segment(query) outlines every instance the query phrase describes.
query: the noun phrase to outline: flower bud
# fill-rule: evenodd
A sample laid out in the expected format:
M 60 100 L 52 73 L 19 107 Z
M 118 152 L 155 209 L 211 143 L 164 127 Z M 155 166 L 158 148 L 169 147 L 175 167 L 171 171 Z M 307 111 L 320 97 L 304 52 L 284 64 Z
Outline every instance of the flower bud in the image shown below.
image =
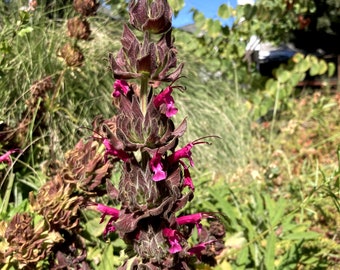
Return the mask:
M 98 8 L 100 4 L 95 0 L 74 0 L 73 5 L 74 8 L 77 12 L 86 17 L 89 16 L 95 15 Z
M 59 52 L 60 57 L 62 57 L 65 61 L 67 65 L 67 66 L 74 67 L 78 67 L 82 65 L 84 61 L 84 56 L 81 51 L 77 46 L 73 46 L 70 44 L 65 44 L 61 50 Z
M 136 1 L 130 1 L 129 7 L 130 21 L 131 25 L 137 29 L 141 31 L 149 31 L 155 34 L 161 34 L 167 32 L 171 27 L 172 12 L 168 3 L 167 0 L 152 0 L 154 1 L 146 0 L 140 0 Z
M 72 18 L 67 21 L 68 35 L 68 36 L 73 37 L 77 39 L 88 40 L 89 37 L 91 33 L 90 26 L 87 20 L 79 17 L 75 17 L 73 18 Z

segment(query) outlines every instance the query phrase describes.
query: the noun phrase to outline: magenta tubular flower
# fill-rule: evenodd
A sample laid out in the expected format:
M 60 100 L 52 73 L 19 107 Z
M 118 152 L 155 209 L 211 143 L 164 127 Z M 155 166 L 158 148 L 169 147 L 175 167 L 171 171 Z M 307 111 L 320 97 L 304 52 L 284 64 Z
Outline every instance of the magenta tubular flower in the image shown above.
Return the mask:
M 161 158 L 161 154 L 157 153 L 152 157 L 152 158 L 149 163 L 152 171 L 154 173 L 153 178 L 154 181 L 160 181 L 166 179 L 167 175 L 165 171 L 164 170 Z
M 102 223 L 107 215 L 111 216 L 111 217 L 107 224 L 103 233 L 104 237 L 105 236 L 109 233 L 114 232 L 116 229 L 114 225 L 111 223 L 117 220 L 119 216 L 119 210 L 115 208 L 110 207 L 102 204 L 97 204 L 97 210 L 102 213 L 100 223 Z
M 193 167 L 194 165 L 194 163 L 191 156 L 192 154 L 191 150 L 194 145 L 193 141 L 192 143 L 188 143 L 187 145 L 180 149 L 176 151 L 171 155 L 168 158 L 168 162 L 171 164 L 173 164 L 180 161 L 180 159 L 185 158 L 187 158 L 189 161 L 191 166 Z
M 203 214 L 201 213 L 194 213 L 196 214 L 192 214 L 183 216 L 176 218 L 176 223 L 177 221 L 178 225 L 182 225 L 194 223 L 195 224 L 199 224 L 202 218 L 203 218 Z
M 215 241 L 214 240 L 210 240 L 212 241 L 203 242 L 196 245 L 189 249 L 188 252 L 191 255 L 196 255 L 197 258 L 201 260 L 202 251 L 205 250 L 206 246 L 211 243 Z
M 209 142 L 200 141 L 196 140 L 194 141 L 187 144 L 187 145 L 180 149 L 176 151 L 171 155 L 168 157 L 167 161 L 171 164 L 173 164 L 177 162 L 180 162 L 181 159 L 186 158 L 189 160 L 191 166 L 192 166 L 193 168 L 194 164 L 192 157 L 191 158 L 192 154 L 191 150 L 194 145 L 201 144 L 206 144 Z
M 128 83 L 124 80 L 116 80 L 113 86 L 114 92 L 113 90 L 112 96 L 117 98 L 118 97 L 122 94 L 125 95 L 128 93 L 130 89 Z
M 119 150 L 114 147 L 110 142 L 110 140 L 106 138 L 106 139 L 103 140 L 103 143 L 106 149 L 105 154 L 104 153 L 105 162 L 107 161 L 107 157 L 108 155 L 112 155 L 117 157 L 125 162 L 127 162 L 129 159 L 130 158 L 128 154 L 122 150 Z
M 201 223 L 202 218 L 205 218 L 212 217 L 204 213 L 194 213 L 196 214 L 192 214 L 183 216 L 176 218 L 176 221 L 178 225 L 193 224 L 195 224 L 197 228 L 198 234 L 200 234 L 202 227 Z
M 180 240 L 181 238 L 179 233 L 175 230 L 173 230 L 169 228 L 164 228 L 163 231 L 163 236 L 167 238 L 170 245 L 170 247 L 169 252 L 172 254 L 179 252 L 182 250 L 182 246 L 180 244 Z
M 178 112 L 178 109 L 174 106 L 174 102 L 175 103 L 173 98 L 171 95 L 173 88 L 170 86 L 169 86 L 166 88 L 161 92 L 157 95 L 155 97 L 153 101 L 156 108 L 159 108 L 163 104 L 165 104 L 166 108 L 166 112 L 165 113 L 168 118 L 169 118 L 174 115 Z
M 188 186 L 193 192 L 195 189 L 195 188 L 193 184 L 193 182 L 188 168 L 183 162 L 182 165 L 184 168 L 184 176 L 183 185 L 184 187 Z
M 6 153 L 0 156 L 0 163 L 4 162 L 8 162 L 6 163 L 10 164 L 12 163 L 10 156 L 12 154 L 16 152 L 18 152 L 21 150 L 19 149 L 13 149 L 6 152 Z

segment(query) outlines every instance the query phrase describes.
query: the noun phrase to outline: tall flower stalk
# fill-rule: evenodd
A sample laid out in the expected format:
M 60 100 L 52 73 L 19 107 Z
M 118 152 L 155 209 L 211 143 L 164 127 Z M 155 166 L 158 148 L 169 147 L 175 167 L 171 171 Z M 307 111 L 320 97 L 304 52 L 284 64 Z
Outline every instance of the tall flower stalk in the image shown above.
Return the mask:
M 202 256 L 209 246 L 213 246 L 218 239 L 206 229 L 202 235 L 201 219 L 213 218 L 210 214 L 200 213 L 184 216 L 178 216 L 179 211 L 194 197 L 194 186 L 189 170 L 194 164 L 191 155 L 193 146 L 207 142 L 199 140 L 189 143 L 181 149 L 176 148 L 186 129 L 187 123 L 185 119 L 176 128 L 171 118 L 178 110 L 171 92 L 175 89 L 183 90 L 184 86 L 176 85 L 182 72 L 183 64 L 177 65 L 176 50 L 173 43 L 171 23 L 172 13 L 167 0 L 140 0 L 129 2 L 130 27 L 125 24 L 121 40 L 122 47 L 116 55 L 109 54 L 110 65 L 115 79 L 112 95 L 118 111 L 117 115 L 104 122 L 102 130 L 106 130 L 106 137 L 101 139 L 106 149 L 105 160 L 109 163 L 111 158 L 123 162 L 121 177 L 118 187 L 110 186 L 112 199 L 120 204 L 120 208 L 98 204 L 96 209 L 102 213 L 101 223 L 106 216 L 110 216 L 104 234 L 116 233 L 127 243 L 127 253 L 129 257 L 119 269 L 192 269 L 197 260 L 202 260 Z M 189 245 L 188 239 L 196 226 L 200 241 L 197 245 Z M 139 40 L 134 31 L 142 32 L 143 39 Z

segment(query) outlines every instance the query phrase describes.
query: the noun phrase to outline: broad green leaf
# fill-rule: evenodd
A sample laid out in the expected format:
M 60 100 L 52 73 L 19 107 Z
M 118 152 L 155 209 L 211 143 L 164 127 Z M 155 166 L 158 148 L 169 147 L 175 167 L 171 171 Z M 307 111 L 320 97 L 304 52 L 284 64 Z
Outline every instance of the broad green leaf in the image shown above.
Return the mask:
M 289 71 L 285 70 L 282 70 L 278 71 L 276 75 L 278 80 L 280 83 L 284 83 L 288 81 L 290 79 L 291 75 L 291 73 Z
M 304 55 L 300 53 L 298 53 L 294 54 L 294 56 L 292 57 L 292 61 L 295 63 L 299 63 L 300 62 L 304 59 Z
M 325 60 L 321 59 L 319 62 L 319 75 L 322 75 L 326 73 L 327 72 L 327 68 L 328 68 L 327 64 Z
M 207 26 L 207 30 L 209 34 L 212 38 L 215 38 L 221 34 L 221 25 L 220 21 L 216 20 L 209 19 L 208 22 Z
M 194 20 L 196 25 L 197 25 L 198 29 L 202 29 L 205 25 L 206 21 L 206 19 L 203 13 L 199 12 L 198 10 L 194 10 L 193 17 Z
M 267 80 L 265 85 L 265 89 L 270 93 L 273 95 L 275 95 L 276 91 L 277 91 L 278 85 L 277 81 L 275 81 L 275 80 L 271 78 L 272 79 Z
M 290 81 L 289 81 L 291 86 L 296 86 L 299 82 L 303 80 L 302 78 L 301 80 L 301 75 L 304 76 L 304 74 L 298 73 L 292 73 L 291 76 Z
M 232 7 L 226 4 L 223 4 L 219 7 L 218 12 L 218 16 L 222 18 L 222 19 L 226 19 L 232 16 L 233 9 L 232 8 Z
M 306 72 L 310 67 L 310 61 L 307 60 L 307 59 L 303 59 L 297 63 L 294 68 L 294 70 L 295 70 L 302 73 Z
M 114 269 L 113 260 L 112 261 L 114 249 L 113 248 L 113 244 L 111 243 L 109 244 L 107 244 L 103 252 L 101 263 L 99 265 L 97 269 L 100 270 L 109 270 Z
M 317 63 L 313 63 L 312 62 L 311 67 L 309 71 L 310 76 L 315 76 L 319 74 L 320 68 L 319 64 Z
M 105 227 L 107 223 L 104 221 L 103 223 L 99 224 L 100 220 L 100 217 L 99 214 L 97 218 L 94 218 L 87 221 L 85 226 L 87 231 L 92 235 L 96 237 L 102 237 Z

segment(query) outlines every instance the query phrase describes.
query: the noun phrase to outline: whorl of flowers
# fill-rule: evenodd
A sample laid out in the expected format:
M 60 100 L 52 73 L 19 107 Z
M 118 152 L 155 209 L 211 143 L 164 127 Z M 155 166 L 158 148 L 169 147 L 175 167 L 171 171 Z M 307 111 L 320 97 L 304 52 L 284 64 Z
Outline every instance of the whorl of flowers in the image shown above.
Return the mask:
M 108 216 L 110 217 L 103 235 L 115 232 L 128 244 L 129 257 L 119 269 L 191 269 L 197 260 L 203 260 L 204 251 L 218 242 L 217 236 L 202 227 L 201 219 L 215 219 L 213 215 L 205 213 L 178 216 L 178 212 L 193 198 L 195 187 L 190 175 L 190 167 L 194 166 L 191 149 L 198 144 L 207 144 L 202 139 L 187 143 L 184 147 L 177 149 L 180 139 L 186 131 L 187 123 L 185 118 L 176 128 L 171 118 L 178 112 L 172 93 L 175 89 L 184 90 L 183 86 L 177 85 L 184 64 L 177 65 L 176 52 L 171 34 L 171 11 L 167 0 L 129 1 L 130 24 L 135 30 L 143 32 L 143 39 L 139 40 L 128 25 L 124 26 L 121 42 L 123 46 L 116 55 L 109 54 L 110 65 L 115 79 L 112 95 L 118 112 L 112 120 L 113 129 L 107 129 L 106 135 L 97 138 L 105 147 L 104 160 L 107 162 L 112 159 L 121 161 L 123 169 L 118 187 L 110 187 L 110 197 L 120 204 L 120 209 L 91 202 L 102 215 L 101 222 Z M 194 246 L 189 245 L 188 239 L 196 226 L 201 241 Z M 165 88 L 159 90 L 160 85 L 167 82 Z

